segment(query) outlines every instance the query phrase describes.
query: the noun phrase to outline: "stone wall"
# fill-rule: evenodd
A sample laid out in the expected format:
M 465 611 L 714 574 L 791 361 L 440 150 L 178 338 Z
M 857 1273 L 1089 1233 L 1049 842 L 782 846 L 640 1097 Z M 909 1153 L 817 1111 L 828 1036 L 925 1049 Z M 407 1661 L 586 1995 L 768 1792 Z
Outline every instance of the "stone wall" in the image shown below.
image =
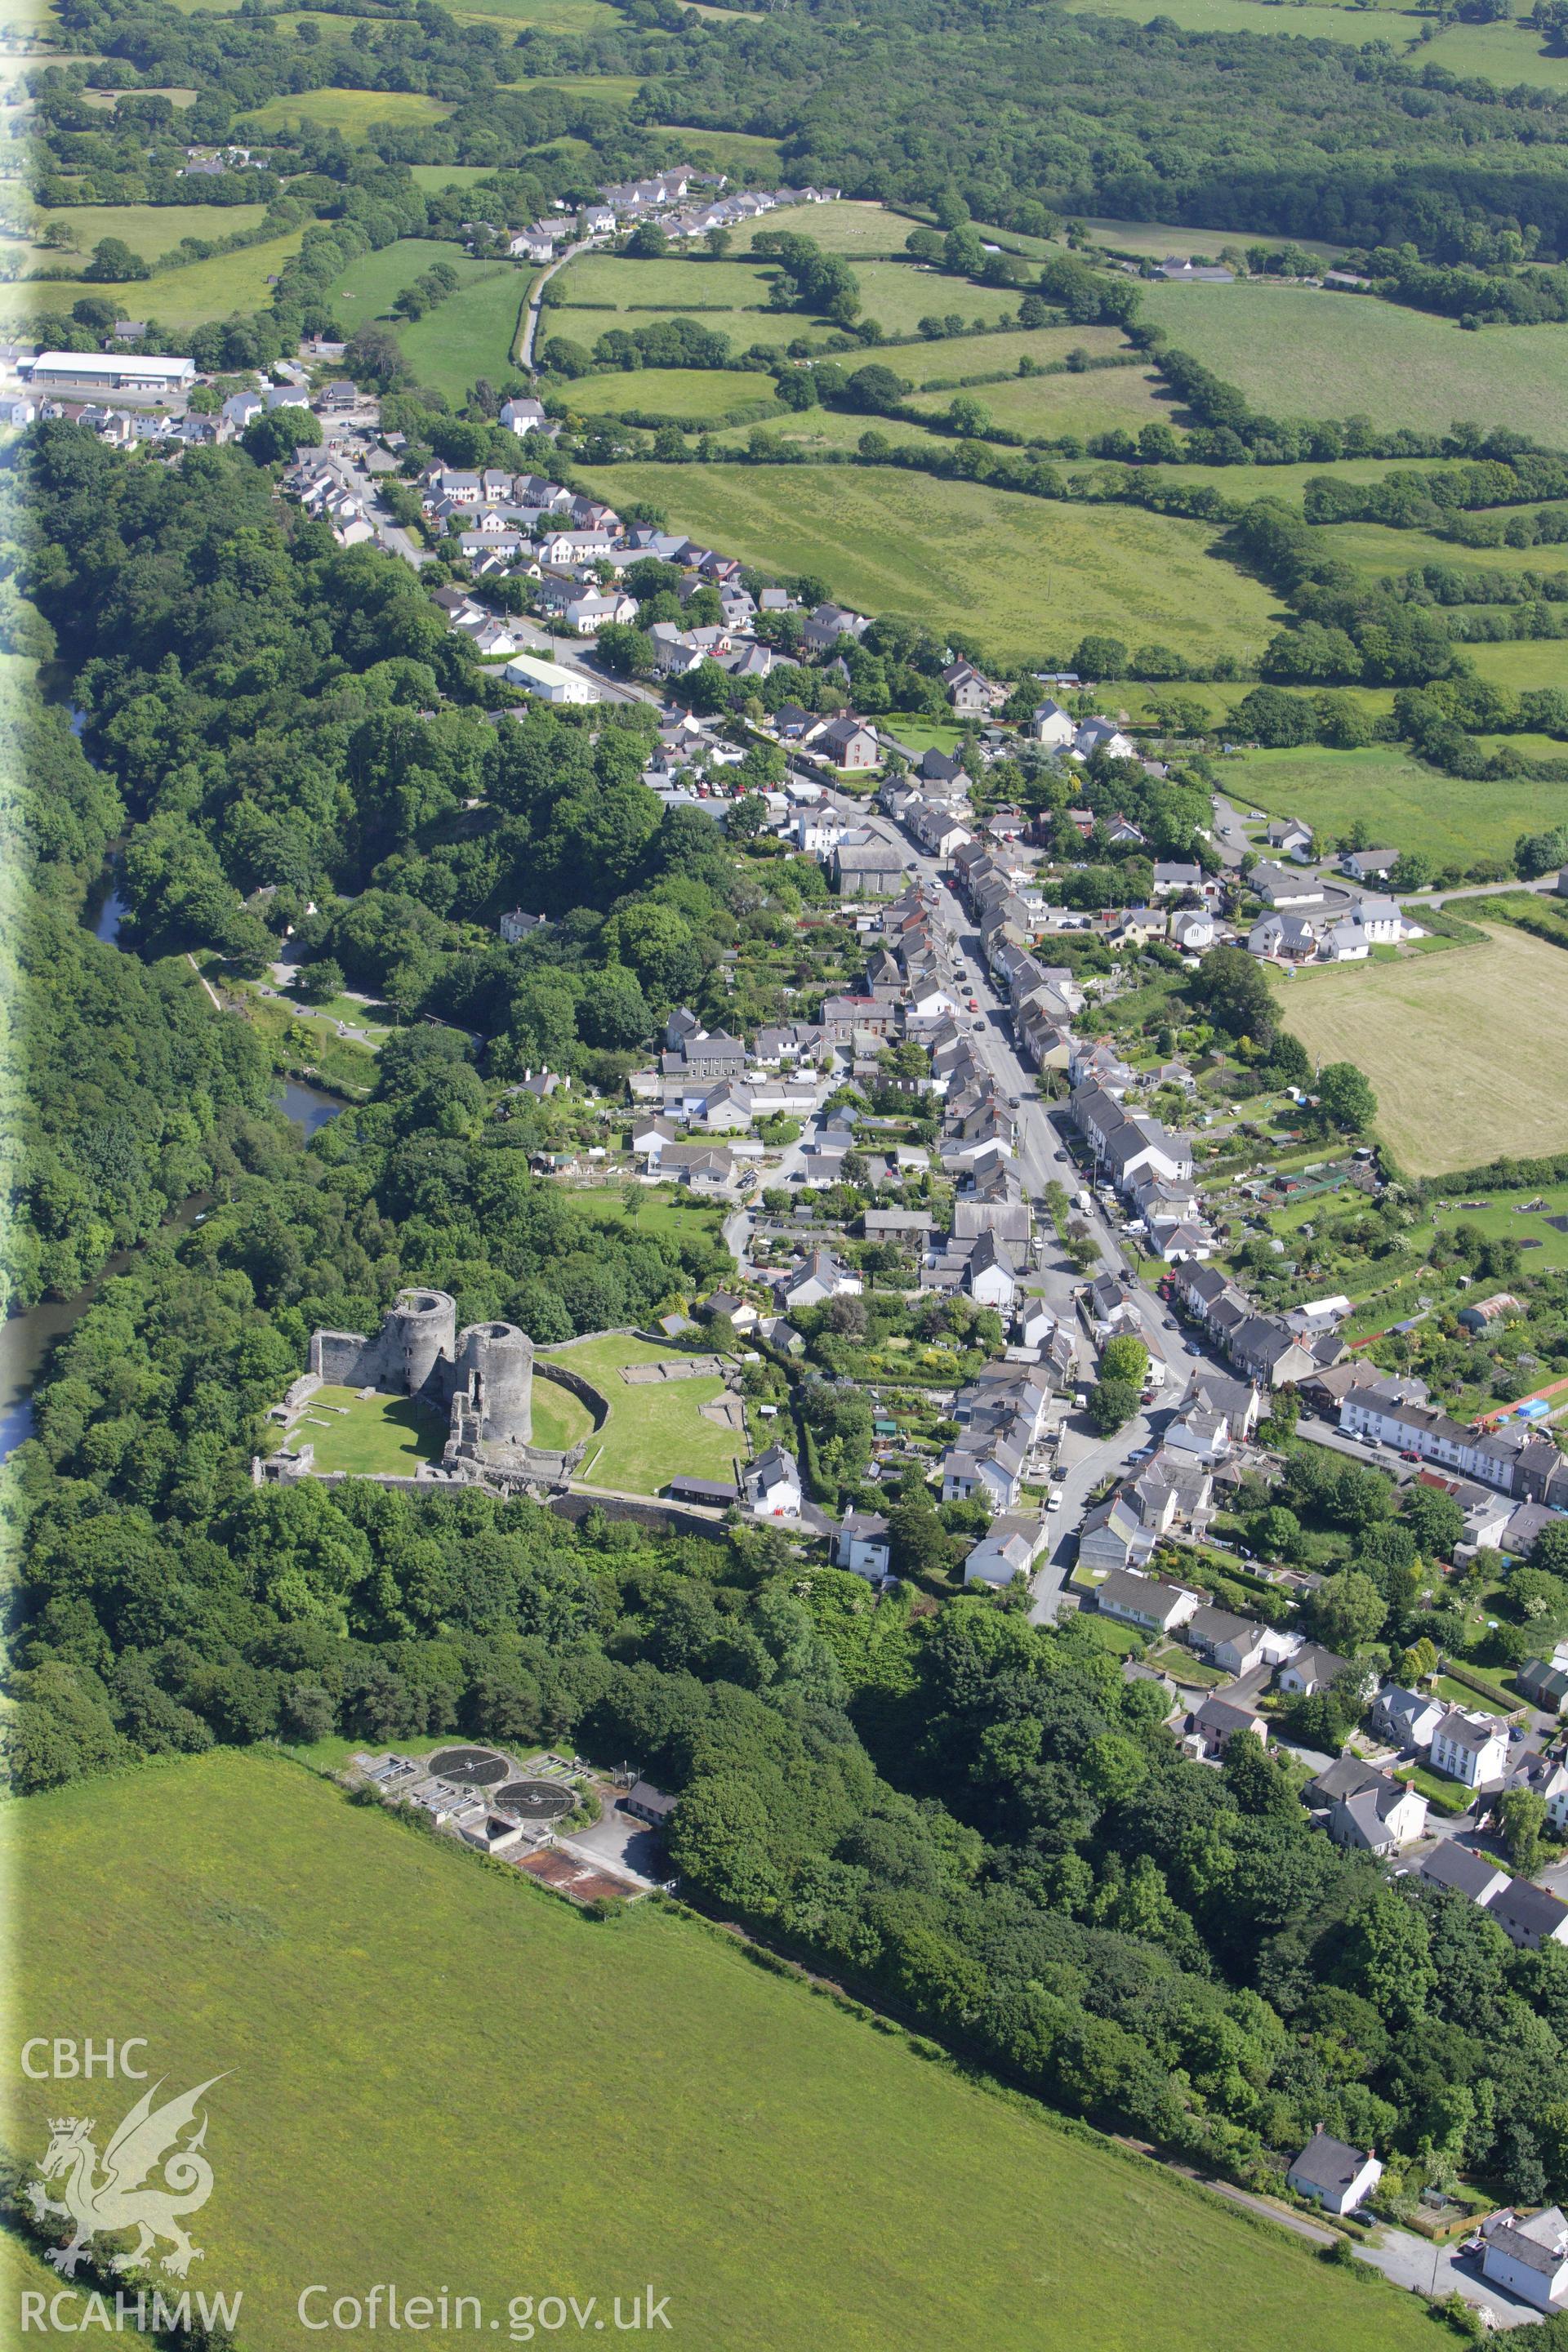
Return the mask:
M 381 1387 L 384 1351 L 380 1336 L 373 1339 L 361 1333 L 318 1329 L 310 1338 L 310 1370 L 321 1384 L 348 1387 Z

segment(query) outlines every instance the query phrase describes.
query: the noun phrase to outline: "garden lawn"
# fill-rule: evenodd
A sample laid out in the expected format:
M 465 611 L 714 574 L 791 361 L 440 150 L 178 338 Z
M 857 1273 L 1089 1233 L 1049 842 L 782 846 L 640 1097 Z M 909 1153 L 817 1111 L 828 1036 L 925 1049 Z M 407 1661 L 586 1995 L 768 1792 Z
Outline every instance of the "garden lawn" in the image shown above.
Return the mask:
M 657 1495 L 676 1473 L 721 1479 L 731 1475 L 749 1450 L 744 1433 L 703 1419 L 699 1407 L 725 1393 L 722 1380 L 713 1376 L 631 1386 L 620 1377 L 622 1367 L 678 1360 L 678 1352 L 627 1336 L 612 1335 L 560 1351 L 560 1361 L 589 1381 L 608 1401 L 609 1417 L 596 1446 L 591 1444 L 579 1475 L 584 1484 L 644 1495 Z
M 391 1473 L 413 1475 L 420 1463 L 439 1460 L 447 1434 L 447 1420 L 409 1398 L 377 1395 L 362 1399 L 354 1389 L 325 1385 L 315 1393 L 289 1433 L 293 1444 L 311 1443 L 315 1449 L 315 1466 L 319 1472 L 342 1471 L 352 1474 Z
M 1549 1221 L 1554 1217 L 1568 1217 L 1568 1187 L 1531 1188 L 1496 1196 L 1466 1194 L 1467 1198 L 1483 1198 L 1486 1204 L 1479 1210 L 1459 1207 L 1457 1198 L 1435 1213 L 1435 1225 L 1447 1231 L 1461 1223 L 1478 1226 L 1486 1236 L 1525 1245 L 1523 1264 L 1526 1273 L 1568 1269 L 1568 1234 L 1558 1230 Z M 1522 1204 L 1539 1198 L 1545 1202 L 1544 1210 L 1526 1212 Z M 1544 1369 L 1538 1377 L 1543 1381 L 1552 1375 Z
M 462 402 L 481 375 L 497 383 L 510 373 L 521 312 L 533 275 L 509 264 L 478 270 L 447 299 L 418 320 L 397 328 L 398 340 L 419 383 L 429 385 L 454 402 Z
M 276 97 L 245 115 L 244 121 L 268 131 L 281 131 L 302 119 L 339 131 L 351 142 L 363 140 L 372 126 L 385 123 L 403 128 L 441 121 L 451 110 L 450 104 L 422 93 L 324 88 Z
M 237 206 L 138 205 L 134 205 L 72 206 L 39 210 L 37 218 L 40 229 L 57 222 L 65 222 L 78 234 L 78 253 L 86 259 L 100 239 L 119 237 L 141 258 L 154 262 L 189 236 L 215 241 L 258 226 L 266 210 L 260 204 Z M 29 260 L 69 264 L 71 256 L 34 247 Z
M 66 311 L 81 295 L 106 297 L 118 302 L 124 316 L 153 320 L 166 327 L 182 329 L 262 309 L 271 298 L 268 281 L 300 248 L 304 230 L 298 229 L 229 255 L 174 268 L 150 279 L 121 284 L 58 283 L 14 283 L 0 289 L 0 320 L 33 319 L 41 311 Z
M 975 400 L 996 426 L 1032 436 L 1090 436 L 1118 429 L 1137 433 L 1144 425 L 1169 421 L 1170 404 L 1153 371 L 1140 367 L 1125 367 L 1047 374 L 976 387 L 962 396 Z M 911 404 L 924 414 L 943 416 L 958 394 L 948 391 L 914 394 Z
M 615 1229 L 624 1240 L 640 1235 L 675 1242 L 717 1240 L 723 1222 L 721 1213 L 711 1205 L 693 1199 L 684 1190 L 637 1185 L 632 1188 L 608 1187 L 567 1190 L 565 1195 L 575 1212 L 598 1226 Z M 623 1196 L 626 1189 L 636 1190 L 635 1208 L 628 1212 Z
M 636 464 L 589 471 L 590 489 L 623 508 L 632 499 L 667 510 L 672 524 L 782 576 L 808 571 L 825 577 L 836 596 L 864 613 L 902 615 L 942 629 L 962 622 L 1002 665 L 1073 646 L 1085 630 L 1111 629 L 1133 645 L 1160 640 L 1193 659 L 1255 656 L 1269 635 L 1272 600 L 1264 588 L 1209 551 L 1214 534 L 1203 525 L 1120 506 L 1085 508 L 889 468 L 684 467 Z
M 1231 284 L 1148 285 L 1142 290 L 1141 319 L 1165 328 L 1173 345 L 1188 351 L 1267 412 L 1284 417 L 1367 415 L 1376 426 L 1444 431 L 1458 418 L 1513 429 L 1555 446 L 1563 439 L 1563 384 L 1568 370 L 1568 324 L 1463 331 L 1455 322 L 1374 299 L 1256 282 Z M 1292 23 L 1313 12 L 1304 7 L 1289 11 Z
M 1380 1100 L 1376 1129 L 1405 1170 L 1417 1176 L 1478 1165 L 1505 1154 L 1537 1155 L 1568 1150 L 1568 951 L 1501 926 L 1487 928 L 1486 942 L 1411 961 L 1306 970 L 1277 986 L 1282 1019 L 1316 1061 L 1351 1060 L 1364 1071 Z
M 1391 746 L 1342 752 L 1318 747 L 1252 752 L 1226 761 L 1219 771 L 1224 795 L 1238 807 L 1257 806 L 1274 815 L 1295 815 L 1328 839 L 1343 835 L 1359 820 L 1366 824 L 1374 842 L 1425 855 L 1440 866 L 1487 856 L 1508 858 L 1520 834 L 1550 828 L 1568 819 L 1568 788 L 1518 777 L 1477 782 L 1443 775 Z M 1565 647 L 1542 646 L 1539 651 L 1558 654 L 1560 677 Z M 1476 650 L 1513 652 L 1512 646 Z
M 170 2095 L 218 2077 L 204 2102 L 216 2187 L 200 2217 L 196 2284 L 243 2289 L 247 2352 L 297 2352 L 301 2287 L 363 2296 L 371 2282 L 479 2296 L 503 2346 L 511 2296 L 630 2297 L 652 2282 L 683 2352 L 889 2352 L 897 2345 L 969 2352 L 982 2312 L 986 2352 L 1431 2352 L 1432 2325 L 1417 2300 L 1326 2268 L 1303 2243 L 1028 2104 L 991 2095 L 805 1990 L 752 1966 L 734 1939 L 646 1902 L 615 1922 L 592 1922 L 505 1868 L 362 1807 L 285 1757 L 220 1749 L 21 1801 L 0 1822 L 21 1962 L 12 1978 L 15 2041 L 90 2017 L 103 2034 L 142 2033 Z M 17 2080 L 13 2108 L 18 2149 L 42 2151 L 59 2086 Z M 508 2184 L 504 2228 L 477 2222 L 485 2184 Z M 467 2352 L 471 2326 L 419 2334 L 429 2352 Z M 92 2113 L 118 2122 L 129 2093 L 100 2082 Z

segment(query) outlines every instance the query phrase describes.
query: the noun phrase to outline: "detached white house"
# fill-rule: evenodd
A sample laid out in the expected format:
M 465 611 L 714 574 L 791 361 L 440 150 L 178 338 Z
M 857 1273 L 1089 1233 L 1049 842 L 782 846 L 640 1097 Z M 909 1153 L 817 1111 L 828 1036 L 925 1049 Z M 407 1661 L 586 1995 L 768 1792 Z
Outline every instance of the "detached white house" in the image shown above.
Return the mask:
M 1329 2211 L 1341 2215 L 1350 2212 L 1364 2200 L 1380 2180 L 1384 2168 L 1372 2151 L 1362 2151 L 1319 2129 L 1288 2170 L 1287 2184 L 1300 2195 L 1311 2199 Z
M 753 1517 L 798 1518 L 803 1500 L 803 1491 L 798 1466 L 794 1456 L 782 1447 L 774 1444 L 745 1467 L 742 1478 L 742 1491 Z
M 1568 2221 L 1560 2208 L 1552 2206 L 1527 2221 L 1513 2220 L 1495 2226 L 1487 2233 L 1481 2257 L 1483 2275 L 1522 2300 L 1543 2311 L 1552 2310 L 1568 2289 Z
M 1048 1538 L 1047 1522 L 1028 1516 L 1004 1514 L 994 1518 L 985 1536 L 975 1544 L 964 1561 L 965 1585 L 983 1583 L 996 1588 L 1007 1586 L 1018 1575 L 1028 1575 Z
M 1508 1743 L 1506 1730 L 1498 1717 L 1468 1713 L 1455 1707 L 1446 1715 L 1434 1731 L 1430 1759 L 1435 1769 L 1475 1789 L 1500 1780 L 1507 1765 Z
M 888 1519 L 878 1514 L 847 1507 L 836 1538 L 834 1555 L 836 1565 L 875 1582 L 889 1574 L 890 1564 L 890 1538 Z

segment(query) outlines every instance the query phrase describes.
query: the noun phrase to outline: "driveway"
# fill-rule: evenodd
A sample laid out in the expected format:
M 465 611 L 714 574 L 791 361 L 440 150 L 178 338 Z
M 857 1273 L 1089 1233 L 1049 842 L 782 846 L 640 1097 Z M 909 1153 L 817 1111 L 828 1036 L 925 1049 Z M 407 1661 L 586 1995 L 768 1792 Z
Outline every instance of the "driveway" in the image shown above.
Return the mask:
M 647 1887 L 663 1886 L 673 1874 L 660 1835 L 624 1810 L 617 1796 L 602 1790 L 605 1806 L 602 1819 L 593 1826 L 556 1837 L 555 1844 L 581 1860 L 626 1876 Z

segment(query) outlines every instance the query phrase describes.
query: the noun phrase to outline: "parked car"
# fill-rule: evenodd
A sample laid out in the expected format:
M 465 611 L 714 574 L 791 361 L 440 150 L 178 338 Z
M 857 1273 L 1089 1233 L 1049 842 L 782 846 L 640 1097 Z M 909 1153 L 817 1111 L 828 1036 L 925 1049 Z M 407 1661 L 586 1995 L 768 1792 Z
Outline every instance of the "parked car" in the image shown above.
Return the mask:
M 1054 1488 L 1047 1494 L 1045 1507 L 1048 1513 L 1062 1508 L 1063 1496 L 1059 1488 Z

